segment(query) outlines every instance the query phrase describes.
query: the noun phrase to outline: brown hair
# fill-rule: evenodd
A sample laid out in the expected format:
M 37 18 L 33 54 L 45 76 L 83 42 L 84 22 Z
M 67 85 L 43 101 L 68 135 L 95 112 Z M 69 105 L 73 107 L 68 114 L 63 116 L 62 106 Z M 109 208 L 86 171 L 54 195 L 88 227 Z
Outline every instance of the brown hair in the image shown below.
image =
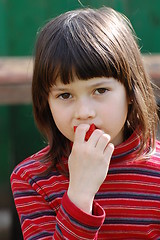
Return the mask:
M 155 139 L 156 134 L 157 116 L 156 104 L 150 80 L 144 68 L 140 52 L 137 45 L 135 33 L 128 19 L 123 15 L 110 8 L 104 8 L 98 9 L 81 9 L 67 12 L 48 22 L 40 32 L 38 36 L 36 47 L 34 70 L 32 87 L 33 105 L 35 120 L 40 131 L 46 136 L 50 146 L 50 150 L 47 154 L 45 159 L 51 160 L 54 166 L 61 161 L 62 156 L 69 156 L 69 140 L 64 137 L 57 128 L 52 117 L 48 102 L 48 96 L 52 86 L 59 76 L 64 85 L 74 80 L 74 74 L 80 79 L 86 80 L 95 77 L 113 77 L 122 83 L 125 87 L 129 98 L 132 103 L 129 107 L 126 125 L 126 129 L 129 134 L 139 127 L 141 130 L 141 141 L 140 152 L 146 149 L 146 142 L 149 142 L 149 151 L 154 149 Z

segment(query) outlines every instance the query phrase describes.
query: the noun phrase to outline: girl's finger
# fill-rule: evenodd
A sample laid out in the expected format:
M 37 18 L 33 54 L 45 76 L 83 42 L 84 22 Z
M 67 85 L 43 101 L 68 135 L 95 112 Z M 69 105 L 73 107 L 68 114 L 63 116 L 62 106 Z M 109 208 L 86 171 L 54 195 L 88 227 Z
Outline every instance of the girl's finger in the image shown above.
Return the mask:
M 114 145 L 111 143 L 109 143 L 105 149 L 104 153 L 106 157 L 106 159 L 111 159 L 114 149 Z
M 75 142 L 80 142 L 78 143 L 82 142 L 81 143 L 85 141 L 86 132 L 89 130 L 90 125 L 88 124 L 81 124 L 78 126 L 77 127 L 75 131 L 74 143 Z
M 89 139 L 88 138 L 88 143 L 91 144 L 96 147 L 99 140 L 102 136 L 104 133 L 104 132 L 99 129 L 96 129 L 91 135 Z
M 110 135 L 109 135 L 105 133 L 103 133 L 100 137 L 98 141 L 97 140 L 96 148 L 97 148 L 101 151 L 105 152 L 105 150 L 111 138 Z

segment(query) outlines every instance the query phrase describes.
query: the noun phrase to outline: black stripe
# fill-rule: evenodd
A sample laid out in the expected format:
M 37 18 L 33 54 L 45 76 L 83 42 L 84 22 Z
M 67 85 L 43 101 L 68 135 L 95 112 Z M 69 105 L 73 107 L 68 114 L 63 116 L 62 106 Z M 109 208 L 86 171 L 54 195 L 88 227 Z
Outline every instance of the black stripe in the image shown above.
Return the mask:
M 53 233 L 47 232 L 41 232 L 43 233 L 36 234 L 36 235 L 29 238 L 28 240 L 38 240 L 43 237 L 52 236 L 53 236 Z
M 45 196 L 45 200 L 48 202 L 55 200 L 57 198 L 62 198 L 63 196 L 66 191 L 67 190 L 63 190 L 63 191 L 51 194 L 47 196 Z
M 160 224 L 160 220 L 158 219 L 145 219 L 141 218 L 143 219 L 131 218 L 113 218 L 107 217 L 104 222 L 104 224 L 128 224 L 143 225 L 156 224 Z
M 36 182 L 37 182 L 41 180 L 47 180 L 51 178 L 52 177 L 61 175 L 57 172 L 55 171 L 50 172 L 49 174 L 40 176 L 32 176 L 32 177 L 29 182 L 31 185 Z
M 140 146 L 140 145 L 139 143 L 136 147 L 126 152 L 126 151 L 122 153 L 117 155 L 113 155 L 111 159 L 115 159 L 123 157 L 128 155 L 137 150 Z
M 111 192 L 107 192 L 103 193 L 98 193 L 95 195 L 95 199 L 102 199 L 106 198 L 107 199 L 111 198 L 112 200 L 112 198 L 116 199 L 117 198 L 134 199 L 151 200 L 153 200 L 160 201 L 160 195 L 156 194 L 150 194 L 136 193 L 132 192 L 134 193 L 120 192 L 113 192 L 109 193 Z
M 37 192 L 33 191 L 29 191 L 25 192 L 16 192 L 13 194 L 14 198 L 24 197 L 31 196 L 35 196 L 39 195 Z
M 127 173 L 138 174 L 142 175 L 153 176 L 160 177 L 160 171 L 151 170 L 139 168 L 111 168 L 110 170 L 109 168 L 108 174 L 119 174 L 124 173 L 129 174 Z
M 54 216 L 55 218 L 56 214 L 54 211 L 42 211 L 40 212 L 36 212 L 32 214 L 26 214 L 21 216 L 21 224 L 27 219 L 35 219 L 41 217 L 50 216 Z

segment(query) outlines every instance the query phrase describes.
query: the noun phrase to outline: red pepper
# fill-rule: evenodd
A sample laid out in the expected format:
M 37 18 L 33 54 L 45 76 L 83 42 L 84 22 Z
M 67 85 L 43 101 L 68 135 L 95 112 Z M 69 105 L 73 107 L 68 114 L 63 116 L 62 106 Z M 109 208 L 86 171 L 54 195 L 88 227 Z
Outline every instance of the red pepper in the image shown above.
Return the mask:
M 85 139 L 85 141 L 89 141 L 88 140 L 93 132 L 96 128 L 97 127 L 93 124 L 91 124 L 89 129 L 86 134 Z M 74 133 L 76 130 L 77 126 L 74 126 Z

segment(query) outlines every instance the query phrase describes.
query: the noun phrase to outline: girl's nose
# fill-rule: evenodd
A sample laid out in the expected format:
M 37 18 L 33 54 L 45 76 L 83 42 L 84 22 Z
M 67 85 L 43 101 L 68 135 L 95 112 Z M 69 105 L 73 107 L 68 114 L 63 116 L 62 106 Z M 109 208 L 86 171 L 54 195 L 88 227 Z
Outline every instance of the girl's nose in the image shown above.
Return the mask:
M 75 118 L 83 120 L 85 120 L 89 118 L 94 118 L 96 114 L 95 112 L 95 108 L 93 103 L 89 103 L 88 101 L 79 101 L 77 105 L 76 104 L 75 114 Z

